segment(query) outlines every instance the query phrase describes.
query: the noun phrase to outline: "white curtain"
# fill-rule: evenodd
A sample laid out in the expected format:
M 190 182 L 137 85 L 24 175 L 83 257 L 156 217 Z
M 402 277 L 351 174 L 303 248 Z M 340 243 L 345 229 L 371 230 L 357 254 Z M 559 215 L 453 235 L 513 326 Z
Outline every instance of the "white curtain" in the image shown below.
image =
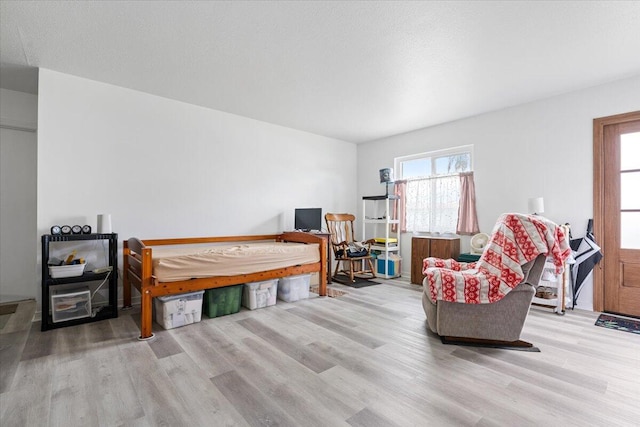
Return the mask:
M 459 203 L 460 203 L 460 181 L 459 174 L 412 180 L 408 180 L 406 186 L 405 210 L 407 231 L 434 232 L 448 232 L 455 233 L 457 224 Z

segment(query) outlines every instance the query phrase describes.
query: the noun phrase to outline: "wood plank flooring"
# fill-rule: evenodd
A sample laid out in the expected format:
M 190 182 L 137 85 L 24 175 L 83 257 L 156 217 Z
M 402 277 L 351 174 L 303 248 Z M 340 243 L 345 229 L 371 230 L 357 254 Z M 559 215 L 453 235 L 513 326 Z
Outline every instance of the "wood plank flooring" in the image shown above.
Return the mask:
M 640 336 L 594 326 L 598 313 L 570 311 L 563 317 L 539 307 L 532 307 L 522 338 L 542 349 L 537 353 L 443 345 L 436 336 L 427 331 L 419 287 L 402 280 L 388 280 L 379 285 L 357 289 L 345 288 L 349 294 L 336 298 L 312 298 L 291 303 L 278 302 L 276 306 L 217 318 L 167 331 L 154 323 L 155 341 L 138 342 L 138 310 L 121 311 L 119 318 L 40 333 L 40 324 L 28 322 L 34 304 L 22 306 L 0 333 L 0 426 L 7 426 L 502 426 L 640 426 Z

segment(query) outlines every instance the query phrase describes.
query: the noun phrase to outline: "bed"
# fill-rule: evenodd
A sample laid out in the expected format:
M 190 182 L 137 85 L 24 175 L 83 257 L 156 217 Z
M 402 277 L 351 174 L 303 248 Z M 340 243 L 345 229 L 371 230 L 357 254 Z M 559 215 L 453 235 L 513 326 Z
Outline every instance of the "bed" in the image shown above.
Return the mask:
M 327 243 L 325 237 L 303 232 L 286 232 L 281 234 L 265 235 L 211 237 L 142 240 L 137 238 L 131 238 L 123 242 L 123 308 L 131 307 L 132 285 L 141 293 L 141 340 L 152 338 L 152 305 L 153 297 L 163 296 L 303 274 L 318 272 L 320 296 L 326 296 L 327 274 Z M 268 242 L 273 242 L 272 249 L 266 249 Z M 185 251 L 186 247 L 195 247 L 195 251 Z M 207 266 L 207 259 L 211 254 L 213 257 Z M 231 258 L 240 258 L 237 263 Z M 154 260 L 154 246 L 157 254 Z M 280 256 L 270 256 L 277 252 Z M 235 267 L 228 266 L 235 263 Z

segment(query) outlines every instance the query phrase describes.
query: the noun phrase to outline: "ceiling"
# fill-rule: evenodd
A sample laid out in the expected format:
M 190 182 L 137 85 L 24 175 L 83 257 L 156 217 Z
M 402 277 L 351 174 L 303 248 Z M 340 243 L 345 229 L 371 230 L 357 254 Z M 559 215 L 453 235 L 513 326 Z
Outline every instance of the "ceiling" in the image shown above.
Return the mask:
M 394 1 L 290 1 L 227 2 L 221 1 L 0 1 L 0 85 L 7 89 L 36 92 L 37 66 L 351 142 L 365 142 L 640 74 L 640 1 L 583 1 L 489 1 Z

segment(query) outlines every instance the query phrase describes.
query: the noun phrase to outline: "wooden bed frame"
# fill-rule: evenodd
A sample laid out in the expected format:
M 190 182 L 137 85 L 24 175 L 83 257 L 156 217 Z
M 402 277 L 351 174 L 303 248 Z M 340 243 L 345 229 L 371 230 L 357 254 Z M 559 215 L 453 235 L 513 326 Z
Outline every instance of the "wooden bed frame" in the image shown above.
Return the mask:
M 141 293 L 141 334 L 139 339 L 144 340 L 152 338 L 152 305 L 153 297 L 176 294 L 207 289 L 309 273 L 318 272 L 319 282 L 319 296 L 326 296 L 327 274 L 327 244 L 325 238 L 308 233 L 298 232 L 286 232 L 281 234 L 267 235 L 212 237 L 142 240 L 135 238 L 123 241 L 123 304 L 124 308 L 131 307 L 131 288 L 132 284 Z M 299 265 L 254 273 L 231 276 L 218 276 L 170 282 L 161 282 L 153 275 L 152 254 L 152 246 L 210 243 L 264 241 L 273 240 L 280 242 L 318 243 L 320 259 L 317 263 Z

